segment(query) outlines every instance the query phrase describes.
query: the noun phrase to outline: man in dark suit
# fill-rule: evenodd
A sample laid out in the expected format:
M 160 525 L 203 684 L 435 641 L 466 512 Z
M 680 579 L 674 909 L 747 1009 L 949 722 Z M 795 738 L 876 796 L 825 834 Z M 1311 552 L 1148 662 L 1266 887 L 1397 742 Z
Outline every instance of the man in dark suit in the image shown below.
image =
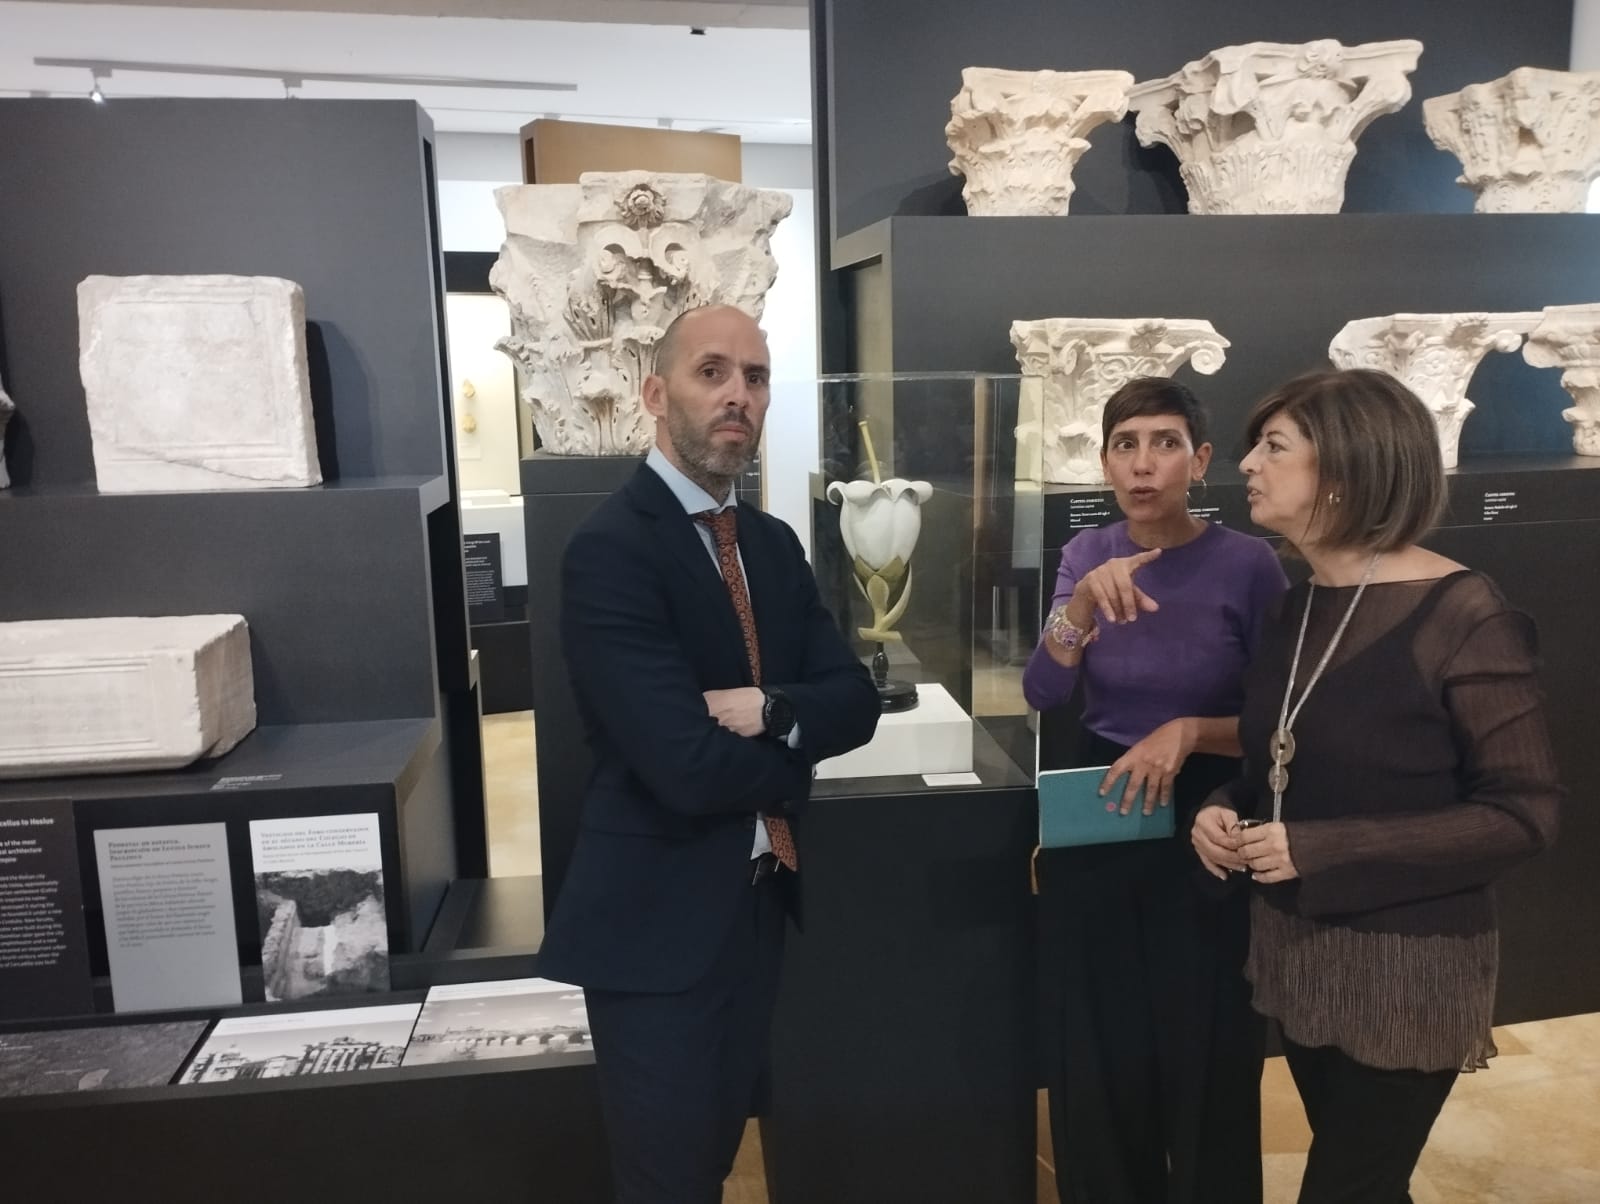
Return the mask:
M 769 399 L 769 356 L 756 321 L 732 307 L 706 307 L 680 315 L 658 345 L 657 371 L 643 383 L 643 404 L 657 418 L 655 446 L 639 472 L 576 531 L 564 556 L 562 630 L 568 664 L 596 763 L 583 804 L 578 841 L 540 953 L 540 973 L 585 987 L 618 1198 L 622 1204 L 718 1204 L 765 1066 L 787 909 L 793 909 L 804 873 L 798 818 L 809 793 L 815 762 L 864 744 L 875 730 L 880 705 L 871 679 L 824 608 L 797 539 L 785 524 L 735 499 L 732 485 L 756 452 Z

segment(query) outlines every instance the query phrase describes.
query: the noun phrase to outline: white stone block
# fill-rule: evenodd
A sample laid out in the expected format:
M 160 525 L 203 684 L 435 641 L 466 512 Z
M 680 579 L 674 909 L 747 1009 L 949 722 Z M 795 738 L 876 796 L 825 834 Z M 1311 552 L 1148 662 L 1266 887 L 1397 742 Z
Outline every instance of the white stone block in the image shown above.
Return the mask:
M 819 762 L 815 768 L 818 780 L 849 778 L 971 772 L 973 759 L 972 719 L 941 685 L 918 683 L 919 706 L 909 711 L 881 714 L 874 738 L 867 744 L 842 755 Z
M 0 758 L 0 779 L 177 768 L 230 751 L 256 724 L 248 627 L 241 615 L 0 622 Z
M 81 374 L 86 394 L 98 485 L 102 493 L 304 487 L 320 483 L 307 364 L 303 292 L 296 283 L 269 277 L 217 276 L 89 276 L 78 287 Z

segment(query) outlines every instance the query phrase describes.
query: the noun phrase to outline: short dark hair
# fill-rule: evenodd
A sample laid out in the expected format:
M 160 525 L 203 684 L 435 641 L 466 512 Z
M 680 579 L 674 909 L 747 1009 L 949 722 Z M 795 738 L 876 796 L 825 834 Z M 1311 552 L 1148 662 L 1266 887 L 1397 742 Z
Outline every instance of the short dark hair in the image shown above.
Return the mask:
M 1259 441 L 1262 429 L 1276 414 L 1288 417 L 1312 445 L 1317 457 L 1319 480 L 1311 521 L 1325 520 L 1318 539 L 1329 546 L 1390 552 L 1413 544 L 1434 527 L 1444 510 L 1447 492 L 1437 427 L 1429 410 L 1411 390 L 1389 374 L 1369 369 L 1321 370 L 1301 375 L 1276 389 L 1257 404 L 1247 423 L 1247 440 L 1252 447 Z
M 1197 449 L 1207 441 L 1207 417 L 1203 406 L 1189 389 L 1169 378 L 1146 376 L 1131 379 L 1118 389 L 1105 403 L 1102 414 L 1102 446 L 1109 445 L 1112 432 L 1121 423 L 1135 417 L 1163 415 L 1175 415 L 1183 419 L 1190 435 L 1192 446 Z

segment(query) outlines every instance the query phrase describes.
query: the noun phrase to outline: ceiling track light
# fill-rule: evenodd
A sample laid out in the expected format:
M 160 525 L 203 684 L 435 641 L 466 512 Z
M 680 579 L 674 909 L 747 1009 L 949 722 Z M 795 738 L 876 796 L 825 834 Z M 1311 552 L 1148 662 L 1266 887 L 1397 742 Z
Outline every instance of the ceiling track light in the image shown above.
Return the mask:
M 92 83 L 91 90 L 88 95 L 91 102 L 97 105 L 104 105 L 107 100 L 101 86 L 102 75 L 98 72 L 91 71 Z

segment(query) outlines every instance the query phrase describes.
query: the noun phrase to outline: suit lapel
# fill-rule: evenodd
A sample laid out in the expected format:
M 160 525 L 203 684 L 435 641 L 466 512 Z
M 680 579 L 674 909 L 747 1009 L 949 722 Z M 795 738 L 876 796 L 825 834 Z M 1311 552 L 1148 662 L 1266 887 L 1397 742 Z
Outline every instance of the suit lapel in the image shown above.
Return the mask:
M 744 667 L 744 679 L 749 680 L 748 668 L 743 649 L 743 637 L 727 587 L 698 530 L 696 521 L 688 516 L 672 491 L 650 467 L 642 466 L 630 483 L 630 497 L 633 504 L 651 523 L 655 536 L 677 562 L 682 571 L 680 579 L 686 581 L 710 614 L 718 617 L 718 625 L 723 631 L 723 644 L 736 652 L 736 663 Z

